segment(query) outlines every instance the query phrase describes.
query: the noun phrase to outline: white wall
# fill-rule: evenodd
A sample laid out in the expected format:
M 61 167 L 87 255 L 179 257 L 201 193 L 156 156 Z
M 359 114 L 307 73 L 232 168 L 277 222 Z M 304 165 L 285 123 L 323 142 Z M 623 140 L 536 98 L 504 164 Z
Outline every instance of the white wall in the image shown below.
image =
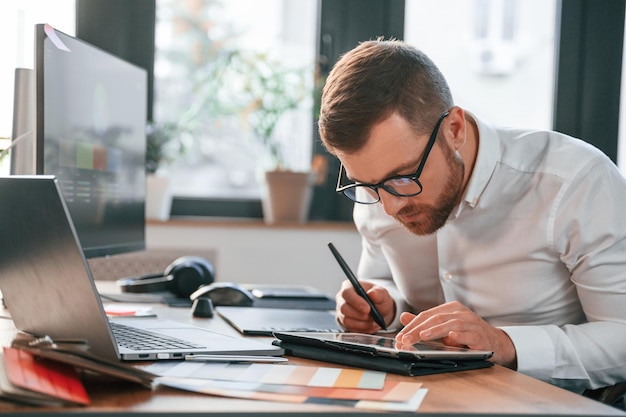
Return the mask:
M 228 223 L 177 220 L 164 223 L 152 222 L 147 225 L 146 238 L 148 249 L 213 249 L 217 252 L 215 262 L 217 280 L 245 283 L 300 284 L 312 286 L 334 296 L 345 277 L 327 247 L 327 243 L 332 241 L 352 268 L 356 270 L 360 252 L 360 237 L 353 226 L 328 224 L 320 225 L 286 226 L 269 226 L 257 223 Z

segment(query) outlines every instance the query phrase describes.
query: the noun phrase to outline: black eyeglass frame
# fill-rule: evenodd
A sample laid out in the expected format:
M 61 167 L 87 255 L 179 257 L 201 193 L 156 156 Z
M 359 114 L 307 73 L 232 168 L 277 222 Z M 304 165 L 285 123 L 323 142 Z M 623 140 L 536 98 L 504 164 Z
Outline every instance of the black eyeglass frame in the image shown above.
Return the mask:
M 449 115 L 450 111 L 446 111 L 440 116 L 430 137 L 425 149 L 424 154 L 415 173 L 407 175 L 397 175 L 389 177 L 376 184 L 358 183 L 354 183 L 341 186 L 341 180 L 344 169 L 343 164 L 340 164 L 339 174 L 336 189 L 336 193 L 341 193 L 353 202 L 361 204 L 374 204 L 380 202 L 380 195 L 378 190 L 381 188 L 394 196 L 403 197 L 412 197 L 421 194 L 423 187 L 419 179 L 431 150 L 435 143 L 441 125 L 444 119 Z M 399 193 L 392 188 L 385 185 L 386 182 L 401 179 L 414 181 L 418 185 L 419 189 L 418 193 L 405 194 Z M 376 200 L 369 202 L 358 201 L 346 194 L 346 191 L 358 187 L 363 187 L 371 189 L 377 196 Z M 353 194 L 356 196 L 356 192 Z

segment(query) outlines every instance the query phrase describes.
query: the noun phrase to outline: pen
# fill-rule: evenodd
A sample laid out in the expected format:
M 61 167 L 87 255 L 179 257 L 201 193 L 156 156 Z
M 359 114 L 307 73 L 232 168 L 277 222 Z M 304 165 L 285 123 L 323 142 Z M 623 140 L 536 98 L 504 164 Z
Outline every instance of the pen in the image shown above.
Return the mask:
M 285 357 L 269 356 L 225 355 L 196 354 L 195 354 L 185 356 L 185 361 L 217 362 L 262 362 L 267 363 L 286 362 L 289 360 Z
M 342 269 L 358 294 L 367 302 L 370 307 L 370 313 L 375 322 L 380 326 L 382 330 L 387 330 L 384 319 L 367 294 L 350 268 L 335 247 L 332 242 L 328 242 L 328 246 Z

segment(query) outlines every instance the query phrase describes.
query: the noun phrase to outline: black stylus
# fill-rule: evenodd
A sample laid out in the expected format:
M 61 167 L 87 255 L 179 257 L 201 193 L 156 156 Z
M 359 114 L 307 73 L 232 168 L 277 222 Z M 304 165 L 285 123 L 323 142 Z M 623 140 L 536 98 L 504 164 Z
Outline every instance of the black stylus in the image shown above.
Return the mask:
M 384 330 L 387 330 L 384 319 L 371 300 L 364 289 L 361 285 L 356 277 L 343 258 L 335 247 L 331 241 L 327 244 L 340 266 L 358 294 L 367 302 L 370 307 L 370 313 L 375 322 Z

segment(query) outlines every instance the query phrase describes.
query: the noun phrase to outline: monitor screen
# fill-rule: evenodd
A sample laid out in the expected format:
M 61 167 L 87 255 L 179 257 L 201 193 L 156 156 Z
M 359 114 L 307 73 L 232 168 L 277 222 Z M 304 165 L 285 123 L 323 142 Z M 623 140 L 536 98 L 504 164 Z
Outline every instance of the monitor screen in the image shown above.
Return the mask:
M 86 257 L 95 257 L 145 249 L 145 167 L 147 103 L 147 75 L 146 71 L 88 43 L 60 32 L 47 25 L 36 25 L 35 66 L 35 122 L 36 174 L 54 174 L 58 179 Z

